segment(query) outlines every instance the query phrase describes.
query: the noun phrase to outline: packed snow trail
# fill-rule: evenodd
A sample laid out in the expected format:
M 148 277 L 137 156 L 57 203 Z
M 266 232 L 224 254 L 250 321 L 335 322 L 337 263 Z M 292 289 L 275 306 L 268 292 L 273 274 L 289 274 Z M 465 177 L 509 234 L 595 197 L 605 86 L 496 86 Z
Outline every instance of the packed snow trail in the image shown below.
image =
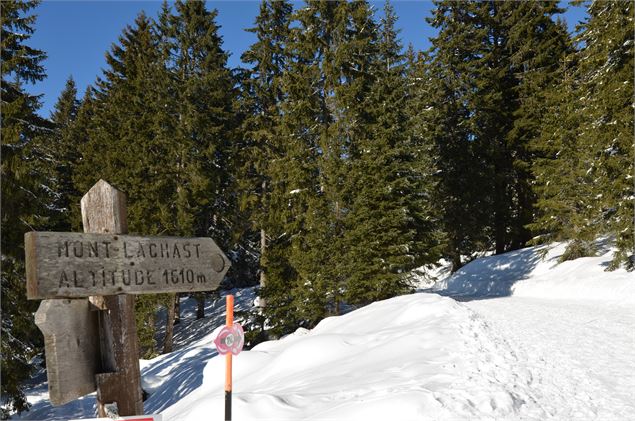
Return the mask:
M 550 419 L 565 420 L 635 420 L 635 310 L 631 307 L 587 302 L 513 297 L 508 297 L 470 301 L 465 303 L 471 309 L 507 342 L 523 367 L 529 371 L 529 385 L 534 392 L 540 406 Z

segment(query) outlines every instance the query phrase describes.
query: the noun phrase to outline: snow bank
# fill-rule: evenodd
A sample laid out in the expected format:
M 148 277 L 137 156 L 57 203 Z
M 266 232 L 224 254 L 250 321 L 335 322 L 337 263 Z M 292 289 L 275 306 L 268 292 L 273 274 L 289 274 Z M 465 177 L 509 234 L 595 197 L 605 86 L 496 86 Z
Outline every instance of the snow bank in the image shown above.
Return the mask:
M 420 293 L 378 302 L 342 316 L 325 319 L 312 331 L 301 329 L 281 340 L 266 342 L 234 358 L 234 417 L 238 420 L 434 420 L 465 419 L 494 420 L 595 419 L 577 412 L 582 401 L 614 395 L 626 410 L 616 409 L 615 414 L 628 413 L 622 395 L 633 389 L 611 379 L 629 374 L 633 337 L 625 336 L 617 322 L 624 319 L 624 327 L 633 317 L 632 310 L 635 299 L 635 276 L 623 270 L 605 272 L 612 250 L 604 243 L 598 256 L 557 264 L 565 248 L 563 244 L 522 249 L 501 255 L 477 259 L 449 277 L 446 264 L 423 270 L 421 283 L 436 277 L 436 291 L 444 295 L 479 297 L 514 296 L 504 300 L 478 300 L 466 304 L 436 294 Z M 165 421 L 196 421 L 223 417 L 225 359 L 217 355 L 212 340 L 224 323 L 224 299 L 209 303 L 205 319 L 195 321 L 193 300 L 182 301 L 183 320 L 175 335 L 175 352 L 141 362 L 143 387 L 151 395 L 144 403 L 146 413 L 163 413 Z M 94 394 L 57 408 L 51 408 L 41 375 L 28 394 L 34 410 L 21 416 L 25 419 L 61 420 L 94 416 Z M 609 344 L 617 350 L 606 364 L 597 365 L 596 344 Z M 254 290 L 236 292 L 236 303 L 241 310 L 252 306 Z M 563 353 L 563 338 L 568 338 L 568 351 L 582 349 L 590 352 L 566 354 L 569 367 L 551 357 Z M 526 353 L 521 339 L 535 328 L 529 344 L 543 342 L 549 344 Z M 586 384 L 606 376 L 611 386 L 592 388 Z M 501 308 L 519 310 L 502 314 L 499 321 L 485 315 L 499 314 Z M 590 376 L 586 367 L 598 365 L 600 375 Z M 546 320 L 535 322 L 534 313 L 546 313 Z M 553 372 L 565 380 L 556 384 L 551 380 Z M 601 318 L 609 310 L 618 312 L 610 318 Z M 515 296 L 555 299 L 535 301 Z M 566 374 L 579 366 L 578 377 Z M 595 337 L 585 328 L 597 330 Z M 551 332 L 540 326 L 549 323 Z
M 207 299 L 205 305 L 205 318 L 196 320 L 196 301 L 192 298 L 181 298 L 181 323 L 175 326 L 174 339 L 174 352 L 160 356 L 151 360 L 140 360 L 143 389 L 152 396 L 143 404 L 146 413 L 155 413 L 176 402 L 202 384 L 202 372 L 209 360 L 218 354 L 211 343 L 216 333 L 225 324 L 225 294 L 230 293 L 235 295 L 235 312 L 245 311 L 251 307 L 255 297 L 254 287 L 240 290 L 223 291 L 218 299 Z M 31 410 L 18 415 L 13 415 L 11 419 L 22 420 L 62 420 L 86 418 L 93 418 L 96 413 L 96 395 L 92 393 L 61 406 L 53 407 L 49 401 L 48 388 L 45 371 L 41 370 L 31 380 L 26 388 L 27 399 L 32 406 Z M 159 344 L 163 342 L 165 310 L 159 312 L 157 327 L 159 331 L 157 335 Z
M 496 297 L 513 295 L 515 296 L 552 299 L 583 300 L 610 302 L 614 304 L 635 305 L 635 274 L 620 269 L 610 272 L 605 271 L 611 260 L 613 252 L 607 241 L 600 241 L 598 256 L 578 259 L 561 263 L 557 262 L 567 246 L 564 242 L 549 246 L 539 246 L 522 249 L 499 255 L 476 259 L 452 275 L 437 282 L 432 290 L 445 295 L 473 297 Z
M 245 351 L 234 359 L 234 417 L 243 420 L 385 420 L 397 417 L 401 420 L 440 419 L 487 419 L 511 417 L 520 412 L 525 402 L 531 401 L 526 378 L 509 374 L 517 361 L 502 341 L 496 341 L 486 325 L 478 320 L 469 309 L 453 300 L 431 294 L 415 294 L 375 303 L 343 316 L 326 319 L 311 331 L 301 329 L 281 340 L 262 343 L 250 351 Z M 212 358 L 204 369 L 202 383 L 198 388 L 163 412 L 165 421 L 194 421 L 222 416 L 224 405 L 224 358 Z M 169 380 L 164 387 L 172 389 L 179 385 Z

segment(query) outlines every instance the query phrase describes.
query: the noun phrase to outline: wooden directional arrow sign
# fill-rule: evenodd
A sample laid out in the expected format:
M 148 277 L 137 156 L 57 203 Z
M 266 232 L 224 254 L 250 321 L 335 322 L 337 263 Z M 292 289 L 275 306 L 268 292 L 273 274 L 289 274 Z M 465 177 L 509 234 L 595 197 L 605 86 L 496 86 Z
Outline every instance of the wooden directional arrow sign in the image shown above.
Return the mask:
M 143 237 L 109 234 L 44 232 L 27 232 L 25 238 L 27 277 L 27 298 L 32 299 L 85 297 L 96 295 L 134 294 L 205 291 L 216 289 L 229 268 L 230 261 L 211 238 L 153 237 Z

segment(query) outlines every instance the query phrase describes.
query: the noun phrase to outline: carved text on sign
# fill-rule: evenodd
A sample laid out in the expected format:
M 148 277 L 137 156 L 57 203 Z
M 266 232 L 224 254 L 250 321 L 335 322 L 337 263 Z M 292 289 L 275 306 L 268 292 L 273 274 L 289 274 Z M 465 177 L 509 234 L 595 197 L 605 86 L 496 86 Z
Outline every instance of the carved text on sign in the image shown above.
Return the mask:
M 25 235 L 27 266 L 27 294 L 29 298 L 84 297 L 91 295 L 134 294 L 172 292 L 202 291 L 216 289 L 229 267 L 229 261 L 211 238 L 149 237 L 138 237 L 125 235 L 45 232 L 30 232 Z

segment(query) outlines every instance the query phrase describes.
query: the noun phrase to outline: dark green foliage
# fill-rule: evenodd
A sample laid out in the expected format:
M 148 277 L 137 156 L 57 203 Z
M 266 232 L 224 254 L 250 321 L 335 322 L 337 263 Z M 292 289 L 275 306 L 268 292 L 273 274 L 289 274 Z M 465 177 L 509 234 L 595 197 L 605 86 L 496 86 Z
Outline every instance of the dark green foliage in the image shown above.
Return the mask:
M 435 253 L 434 216 L 429 202 L 432 191 L 432 173 L 425 149 L 425 140 L 415 134 L 408 114 L 410 97 L 407 86 L 406 67 L 395 27 L 396 17 L 388 2 L 384 8 L 385 16 L 380 23 L 376 61 L 372 70 L 375 79 L 363 105 L 368 122 L 357 130 L 365 130 L 356 148 L 357 153 L 351 161 L 351 170 L 347 176 L 352 184 L 350 212 L 346 215 L 347 267 L 346 300 L 352 304 L 365 304 L 409 292 L 411 288 L 408 278 L 410 270 L 439 259 Z
M 632 111 L 633 89 L 633 40 L 632 36 L 633 6 L 630 2 L 611 1 L 589 3 L 589 20 L 582 25 L 578 38 L 579 49 L 570 53 L 559 65 L 557 81 L 544 91 L 546 102 L 550 108 L 535 146 L 536 153 L 540 156 L 533 169 L 536 179 L 535 190 L 538 196 L 539 217 L 529 226 L 539 235 L 537 241 L 571 239 L 562 260 L 592 255 L 596 252 L 593 243 L 599 235 L 609 235 L 615 238 L 618 249 L 609 270 L 623 265 L 632 270 L 634 212 L 633 207 L 633 116 Z
M 585 203 L 593 208 L 593 218 L 588 223 L 596 224 L 596 231 L 614 236 L 618 250 L 609 269 L 614 269 L 623 264 L 630 270 L 634 268 L 635 242 L 634 235 L 635 215 L 634 204 L 635 192 L 633 179 L 635 156 L 633 102 L 634 47 L 633 28 L 635 8 L 632 2 L 608 1 L 590 3 L 588 8 L 589 20 L 583 25 L 579 41 L 583 43 L 579 53 L 579 97 L 581 101 L 583 119 L 580 128 L 580 144 L 577 152 L 592 162 L 588 169 L 593 180 L 590 185 L 593 196 Z
M 233 79 L 226 65 L 227 56 L 222 49 L 214 12 L 207 11 L 202 2 L 175 2 L 173 13 L 165 4 L 157 25 L 141 13 L 133 26 L 126 28 L 119 41 L 107 56 L 108 67 L 98 82 L 95 94 L 80 110 L 76 127 L 79 136 L 86 136 L 81 149 L 82 158 L 75 175 L 75 181 L 80 191 L 85 191 L 100 178 L 107 180 L 127 194 L 129 231 L 149 235 L 212 236 L 225 251 L 230 251 L 235 243 L 232 231 L 236 196 L 232 191 L 232 141 L 236 125 Z M 144 296 L 137 299 L 137 317 L 142 346 L 148 355 L 155 353 L 153 314 L 158 304 L 173 303 L 172 297 Z M 239 253 L 229 253 L 233 258 Z
M 79 139 L 73 126 L 77 117 L 80 103 L 77 99 L 77 90 L 73 79 L 69 77 L 51 115 L 51 120 L 53 124 L 53 131 L 46 136 L 45 145 L 50 159 L 52 174 L 54 182 L 51 186 L 55 193 L 55 198 L 52 206 L 59 211 L 59 219 L 52 224 L 52 229 L 58 231 L 76 231 L 80 230 L 78 223 L 81 219 L 79 203 L 82 195 L 75 187 L 73 183 L 73 175 L 75 166 L 80 159 L 79 146 Z
M 26 301 L 23 237 L 26 231 L 45 228 L 52 213 L 47 204 L 50 180 L 46 178 L 43 161 L 43 152 L 36 140 L 51 127 L 35 113 L 39 107 L 39 97 L 27 94 L 22 87 L 24 83 L 35 83 L 44 79 L 45 75 L 41 62 L 46 57 L 44 53 L 26 45 L 33 31 L 35 16 L 29 13 L 38 3 L 37 1 L 6 1 L 1 4 L 1 49 L 2 53 L 1 78 L 2 117 L 1 138 L 2 143 L 1 188 L 2 235 L 1 240 L 2 264 L 1 285 L 2 307 L 2 368 L 1 390 L 3 402 L 0 414 L 3 419 L 11 412 L 21 412 L 29 408 L 25 398 L 22 382 L 29 377 L 34 367 L 31 360 L 41 349 L 42 339 L 33 322 L 33 313 L 37 307 L 37 302 Z
M 267 273 L 267 285 L 263 292 L 269 306 L 274 301 L 286 307 L 266 310 L 272 317 L 276 311 L 287 318 L 281 324 L 292 325 L 297 320 L 310 327 L 328 314 L 337 313 L 345 280 L 347 260 L 344 238 L 346 215 L 349 211 L 352 187 L 346 177 L 357 151 L 366 117 L 363 106 L 372 82 L 371 68 L 373 55 L 374 23 L 367 3 L 361 2 L 350 4 L 343 2 L 309 2 L 305 8 L 298 10 L 294 16 L 297 26 L 293 27 L 287 49 L 289 58 L 288 71 L 282 75 L 283 100 L 280 105 L 282 113 L 277 129 L 284 148 L 280 158 L 270 164 L 271 190 L 270 214 L 279 233 L 270 247 L 265 262 L 271 269 Z
M 575 75 L 576 64 L 574 51 L 563 58 L 558 70 L 558 76 L 544 92 L 544 99 L 547 112 L 541 128 L 541 133 L 531 144 L 532 150 L 536 157 L 532 169 L 535 179 L 534 190 L 537 197 L 535 221 L 527 226 L 535 233 L 533 242 L 538 243 L 574 239 L 571 252 L 565 252 L 566 256 L 581 257 L 583 252 L 593 253 L 592 243 L 598 232 L 596 228 L 598 221 L 591 224 L 593 206 L 588 206 L 593 200 L 593 176 L 588 169 L 592 166 L 593 156 L 584 157 L 580 153 L 582 146 L 579 133 L 582 120 L 581 109 L 577 96 L 578 85 Z
M 588 241 L 576 239 L 573 239 L 567 246 L 566 250 L 559 259 L 559 262 L 563 262 L 580 258 L 585 257 L 594 256 L 596 251 L 592 241 Z
M 271 231 L 276 229 L 274 220 L 269 217 L 269 206 L 271 187 L 270 162 L 280 158 L 283 148 L 276 134 L 276 128 L 280 115 L 279 104 L 282 99 L 281 76 L 286 67 L 287 58 L 284 53 L 289 36 L 289 25 L 292 6 L 284 1 L 265 2 L 261 3 L 260 12 L 255 21 L 256 26 L 247 31 L 256 33 L 258 40 L 241 57 L 243 61 L 251 66 L 242 81 L 242 107 L 246 116 L 243 123 L 243 139 L 238 152 L 240 167 L 238 178 L 241 204 L 240 208 L 245 211 L 252 225 L 247 229 L 260 235 L 260 259 L 266 254 L 267 243 L 273 240 Z M 265 271 L 261 269 L 261 287 L 265 284 Z
M 564 11 L 557 2 L 549 1 L 540 2 L 523 2 L 504 4 L 505 23 L 509 28 L 508 33 L 507 48 L 512 51 L 510 61 L 516 81 L 513 94 L 518 103 L 513 115 L 513 125 L 507 135 L 506 142 L 512 150 L 513 197 L 510 229 L 511 245 L 513 249 L 522 247 L 533 237 L 527 226 L 533 221 L 536 198 L 531 186 L 534 182 L 532 170 L 536 156 L 532 146 L 533 140 L 539 137 L 545 120 L 548 116 L 546 96 L 549 88 L 560 81 L 558 70 L 564 57 L 570 50 L 570 42 L 565 22 L 554 22 L 554 16 Z
M 415 134 L 417 125 L 408 113 L 412 111 L 406 69 L 394 24 L 396 18 L 388 4 L 386 18 L 378 25 L 367 2 L 315 2 L 294 12 L 289 39 L 284 48 L 285 70 L 275 84 L 281 89 L 276 110 L 277 119 L 270 121 L 274 147 L 267 166 L 267 249 L 261 260 L 266 276 L 266 285 L 262 291 L 266 304 L 265 311 L 274 334 L 286 333 L 299 325 L 310 327 L 327 315 L 339 313 L 342 300 L 355 304 L 365 304 L 409 291 L 408 270 L 437 259 L 440 233 L 435 223 L 434 207 L 429 202 L 434 183 L 427 155 L 431 146 L 421 134 Z
M 274 264 L 282 268 L 288 263 L 273 257 L 279 242 L 281 223 L 271 212 L 272 174 L 273 168 L 271 164 L 282 158 L 284 147 L 277 135 L 277 125 L 281 116 L 279 106 L 283 97 L 281 77 L 287 66 L 287 58 L 285 51 L 290 32 L 289 28 L 292 6 L 284 1 L 262 1 L 254 27 L 248 30 L 256 34 L 258 40 L 240 58 L 251 67 L 245 73 L 241 82 L 242 92 L 242 106 L 245 117 L 243 124 L 243 138 L 237 154 L 239 159 L 238 185 L 240 209 L 246 217 L 244 221 L 246 237 L 251 237 L 253 244 L 259 239 L 259 253 L 253 253 L 259 256 L 260 278 L 260 286 L 272 297 L 278 292 L 283 294 L 284 284 L 278 290 L 275 283 L 281 277 L 274 275 L 273 285 L 267 282 L 267 273 L 275 273 L 278 269 L 274 268 Z M 252 345 L 266 338 L 264 331 L 265 316 L 257 309 L 253 310 L 250 326 L 254 329 L 248 333 L 249 341 Z M 273 297 L 273 304 L 261 294 L 261 307 L 273 305 L 272 312 L 277 312 L 280 306 L 285 307 Z M 274 314 L 273 319 L 280 320 Z
M 442 181 L 440 185 L 446 205 L 445 214 L 449 253 L 456 267 L 460 265 L 460 254 L 471 254 L 477 245 L 489 248 L 488 241 L 493 241 L 497 253 L 521 247 L 530 239 L 526 225 L 532 221 L 535 198 L 531 189 L 533 158 L 529 142 L 539 134 L 545 111 L 540 95 L 543 89 L 551 83 L 566 46 L 567 34 L 551 17 L 561 11 L 554 2 L 461 2 L 439 1 L 429 22 L 441 31 L 433 41 L 430 63 L 430 79 L 433 84 L 430 108 L 432 117 L 439 122 L 434 125 Z
M 583 182 L 586 170 L 578 166 L 573 153 L 577 148 L 577 128 L 579 123 L 577 115 L 577 107 L 573 107 L 573 82 L 571 76 L 566 73 L 568 69 L 563 69 L 563 76 L 559 83 L 555 83 L 546 99 L 549 106 L 549 113 L 544 123 L 542 136 L 537 139 L 535 149 L 538 155 L 533 169 L 536 177 L 536 185 L 535 189 L 539 197 L 537 205 L 543 212 L 531 227 L 536 233 L 540 234 L 540 240 L 550 239 L 561 240 L 570 236 L 566 231 L 571 226 L 578 226 L 578 222 L 573 218 L 584 211 L 583 207 L 576 206 L 576 196 L 587 196 L 573 193 L 579 184 L 583 186 L 587 184 Z M 581 169 L 582 173 L 575 176 L 575 171 Z M 566 165 L 560 165 L 567 159 Z

